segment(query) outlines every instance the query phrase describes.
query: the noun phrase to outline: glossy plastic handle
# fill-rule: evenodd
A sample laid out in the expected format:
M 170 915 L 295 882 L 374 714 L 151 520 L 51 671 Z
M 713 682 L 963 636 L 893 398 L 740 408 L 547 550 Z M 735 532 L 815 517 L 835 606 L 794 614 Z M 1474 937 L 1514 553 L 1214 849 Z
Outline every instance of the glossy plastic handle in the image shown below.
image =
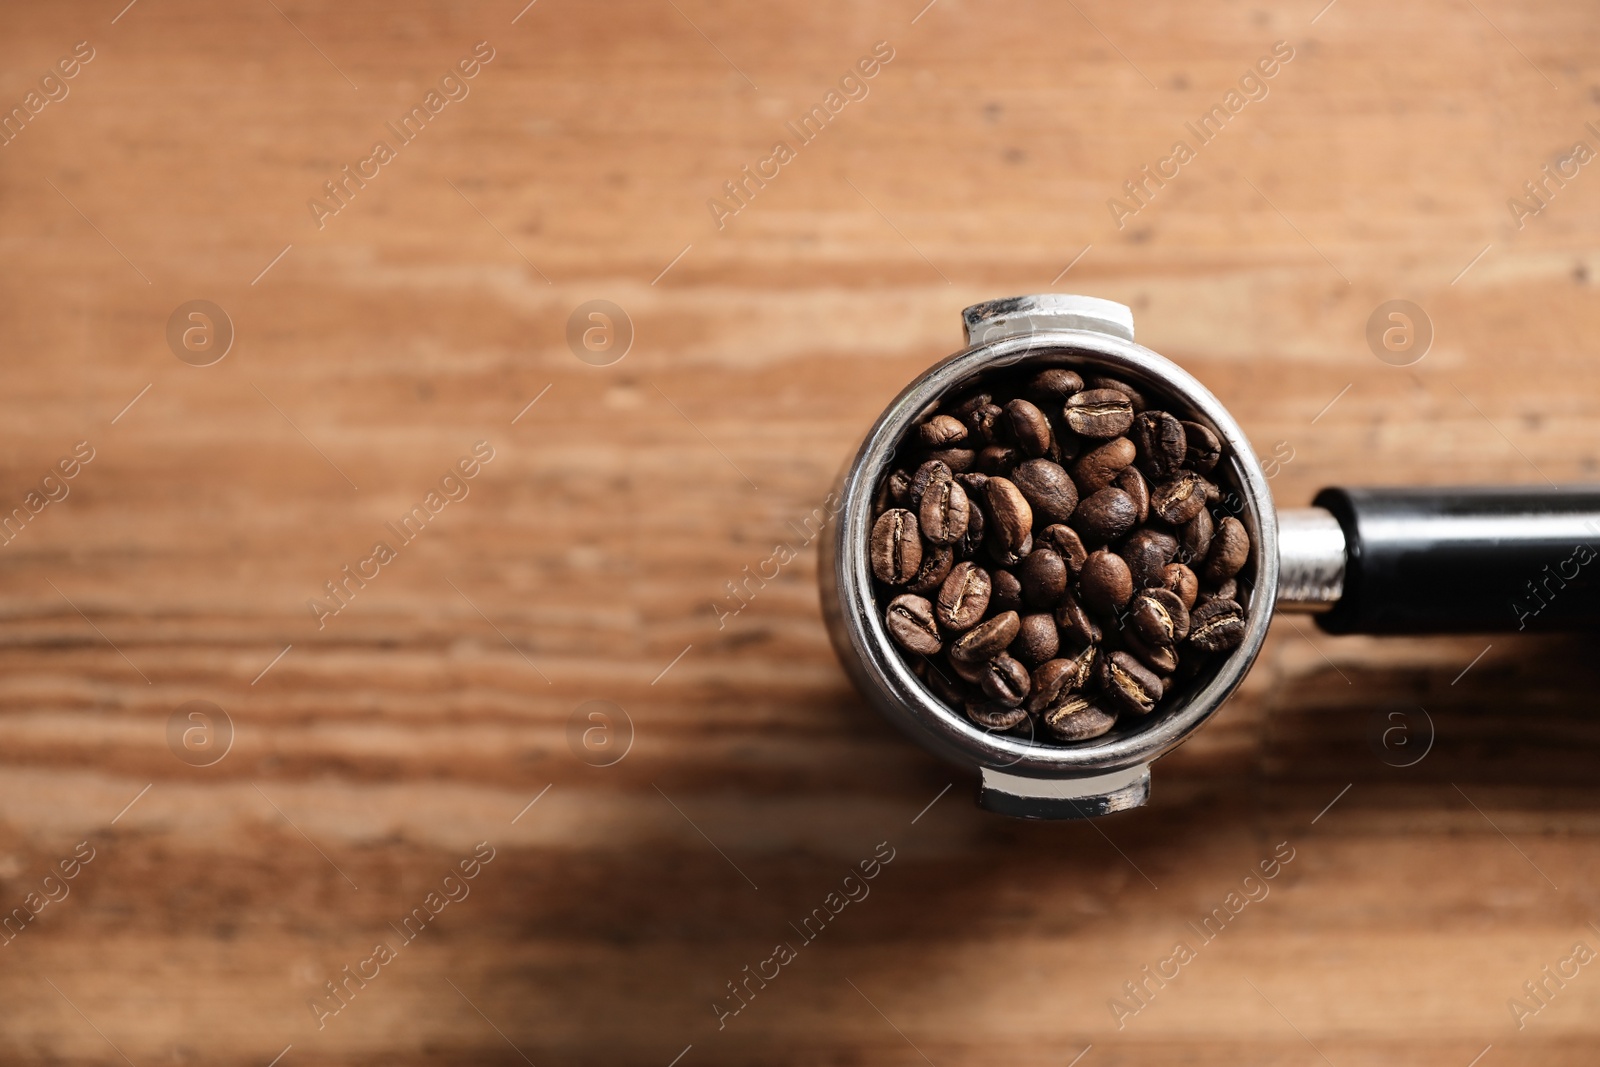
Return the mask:
M 1324 630 L 1339 634 L 1388 634 L 1600 630 L 1600 488 L 1460 488 L 1324 489 L 1313 502 L 1332 513 L 1345 533 L 1347 558 L 1344 591 L 1334 609 L 1316 617 Z

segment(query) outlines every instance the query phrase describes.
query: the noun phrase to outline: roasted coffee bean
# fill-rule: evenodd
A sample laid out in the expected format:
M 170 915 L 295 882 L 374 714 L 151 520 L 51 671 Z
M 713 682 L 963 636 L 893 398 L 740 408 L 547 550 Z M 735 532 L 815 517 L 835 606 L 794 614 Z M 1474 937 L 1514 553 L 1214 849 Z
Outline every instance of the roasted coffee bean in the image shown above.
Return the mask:
M 1102 630 L 1073 592 L 1069 590 L 1065 595 L 1055 614 L 1057 624 L 1062 633 L 1078 646 L 1097 645 L 1102 639 Z
M 1006 566 L 1016 563 L 1032 549 L 1032 537 L 1033 511 L 1026 498 L 1014 483 L 1002 476 L 989 478 L 985 486 L 985 498 L 987 503 L 988 539 L 991 550 L 997 561 Z
M 1003 409 L 997 405 L 986 402 L 961 418 L 969 431 L 969 440 L 981 446 L 993 445 L 1000 442 L 1000 428 L 1003 418 Z
M 1109 703 L 1120 711 L 1140 716 L 1149 714 L 1162 695 L 1163 686 L 1158 676 L 1147 668 L 1128 652 L 1118 651 L 1102 658 L 1099 671 L 1099 684 L 1101 692 Z
M 1159 648 L 1169 648 L 1184 640 L 1188 634 L 1190 623 L 1188 611 L 1175 593 L 1161 588 L 1145 588 L 1136 593 L 1130 605 L 1129 617 L 1133 630 L 1146 645 Z
M 948 668 L 948 664 L 923 657 L 919 657 L 914 667 L 917 674 L 929 687 L 940 701 L 952 707 L 963 707 L 967 699 L 967 694 L 957 677 Z
M 1249 536 L 1243 525 L 1238 519 L 1228 516 L 1222 520 L 1212 540 L 1211 546 L 1200 574 L 1202 580 L 1214 584 L 1219 584 L 1237 574 L 1247 562 L 1250 551 Z
M 938 623 L 947 630 L 956 633 L 969 630 L 981 621 L 990 603 L 992 585 L 990 575 L 971 561 L 965 561 L 955 565 L 943 583 L 938 594 L 935 611 Z
M 891 473 L 887 481 L 887 486 L 889 497 L 894 507 L 906 507 L 910 500 L 910 476 L 906 471 L 897 469 Z
M 1187 447 L 1187 440 L 1183 424 L 1169 413 L 1162 411 L 1145 411 L 1135 418 L 1132 433 L 1134 441 L 1138 447 L 1140 468 L 1153 480 L 1159 482 L 1170 478 L 1184 463 Z
M 987 392 L 976 392 L 970 394 L 966 394 L 950 403 L 946 413 L 960 420 L 965 422 L 972 413 L 984 407 L 992 404 L 993 396 Z
M 1015 638 L 1020 628 L 1020 619 L 1016 611 L 1008 611 L 987 620 L 967 632 L 952 645 L 950 651 L 952 658 L 970 663 L 987 661 L 1005 650 Z
M 1105 488 L 1082 500 L 1073 515 L 1072 524 L 1089 544 L 1102 544 L 1118 539 L 1132 529 L 1137 519 L 1137 509 L 1131 497 L 1123 490 L 1116 488 Z
M 1156 530 L 1145 528 L 1132 533 L 1119 549 L 1119 553 L 1127 564 L 1136 589 L 1160 585 L 1165 567 L 1173 560 L 1178 548 L 1178 541 L 1170 535 Z
M 1046 523 L 1065 523 L 1071 516 L 1078 503 L 1078 493 L 1073 480 L 1064 468 L 1047 459 L 1032 459 L 1020 464 L 1013 470 L 1010 479 L 1030 505 L 1034 516 Z
M 1129 398 L 1122 392 L 1112 389 L 1092 389 L 1077 393 L 1068 398 L 1064 406 L 1064 418 L 1072 431 L 1089 438 L 1106 439 L 1125 434 L 1132 425 L 1133 409 Z
M 1014 440 L 1022 451 L 1033 458 L 1043 456 L 1049 451 L 1052 439 L 1051 427 L 1044 413 L 1030 401 L 1018 398 L 1010 401 L 1003 408 Z
M 977 687 L 982 685 L 984 662 L 970 663 L 957 659 L 947 652 L 946 661 L 948 665 L 958 678 L 972 686 Z
M 1019 579 L 1010 570 L 996 569 L 991 576 L 992 589 L 990 603 L 990 613 L 999 613 L 1007 611 L 1015 611 L 1020 612 L 1023 608 L 1022 592 Z
M 1202 482 L 1205 502 L 1208 507 L 1216 505 L 1221 501 L 1221 490 L 1216 484 L 1206 479 L 1202 478 Z
M 1131 653 L 1144 665 L 1159 676 L 1170 675 L 1179 665 L 1180 661 L 1175 648 L 1170 646 L 1151 645 L 1140 639 L 1135 632 L 1129 631 L 1124 633 L 1123 638 L 1127 651 Z M 1166 682 L 1163 678 L 1162 682 L 1164 695 Z
M 1143 394 L 1130 384 L 1122 380 L 1103 376 L 1095 376 L 1086 379 L 1086 388 L 1093 389 L 1113 390 L 1121 393 L 1128 398 L 1135 414 L 1143 412 L 1147 406 Z
M 991 730 L 1008 730 L 1016 726 L 1028 718 L 1026 710 L 1020 707 L 1011 707 L 988 700 L 981 701 L 969 701 L 964 708 L 968 716 L 974 723 Z
M 892 638 L 903 648 L 913 653 L 924 655 L 934 655 L 942 649 L 942 641 L 931 604 L 924 597 L 907 594 L 896 597 L 890 604 L 886 614 L 886 626 Z
M 1134 505 L 1137 523 L 1143 524 L 1149 519 L 1149 489 L 1146 480 L 1136 467 L 1130 466 L 1119 474 L 1114 485 L 1128 494 Z
M 1003 652 L 987 662 L 981 684 L 984 692 L 994 703 L 1009 707 L 1020 706 L 1028 695 L 1031 687 L 1031 678 L 1028 670 L 1020 661 Z
M 1051 614 L 1031 614 L 1022 617 L 1017 638 L 1010 645 L 1011 654 L 1029 666 L 1036 666 L 1056 656 L 1060 646 L 1059 632 Z
M 937 450 L 929 453 L 929 459 L 944 462 L 954 473 L 961 473 L 971 470 L 976 463 L 977 453 L 971 449 L 960 448 Z
M 1034 668 L 1034 687 L 1027 696 L 1027 709 L 1036 715 L 1077 687 L 1074 683 L 1078 680 L 1078 659 L 1052 659 Z
M 1221 457 L 1221 443 L 1215 433 L 1199 423 L 1186 421 L 1183 424 L 1186 438 L 1186 466 L 1202 474 L 1208 474 L 1214 469 Z
M 1198 579 L 1193 570 L 1183 563 L 1173 563 L 1164 568 L 1160 586 L 1177 595 L 1186 610 L 1192 610 L 1199 592 Z
M 956 479 L 963 487 L 970 499 L 980 499 L 989 475 L 981 472 L 972 471 L 957 474 Z
M 959 418 L 941 413 L 917 427 L 918 442 L 928 449 L 943 449 L 957 447 L 967 438 L 969 431 Z
M 1127 437 L 1116 437 L 1082 454 L 1073 466 L 1072 476 L 1082 493 L 1088 495 L 1113 484 L 1117 478 L 1135 459 L 1136 451 L 1134 444 Z
M 1080 375 L 1073 371 L 1062 368 L 1051 368 L 1041 372 L 1032 379 L 1025 390 L 1026 395 L 1036 404 L 1042 408 L 1059 407 L 1069 396 L 1082 390 L 1085 385 Z
M 1035 537 L 1035 552 L 1044 547 L 1051 549 L 1065 561 L 1071 574 L 1076 575 L 1081 569 L 1087 558 L 1088 553 L 1078 533 L 1065 524 L 1053 524 L 1046 527 Z
M 933 545 L 949 545 L 960 541 L 966 531 L 969 515 L 969 502 L 963 486 L 952 478 L 931 481 L 922 496 L 919 514 L 919 528 L 923 537 Z
M 982 508 L 977 505 L 976 500 L 982 497 L 975 498 L 969 488 L 968 493 L 969 504 L 967 528 L 962 538 L 955 546 L 959 558 L 971 558 L 979 552 L 985 540 L 986 522 Z
M 1035 609 L 1052 609 L 1058 604 L 1068 585 L 1070 575 L 1066 562 L 1052 548 L 1036 546 L 1019 566 L 1017 572 L 1022 589 L 1023 604 Z
M 920 508 L 923 495 L 927 487 L 936 481 L 953 481 L 954 473 L 948 465 L 941 460 L 931 459 L 920 465 L 912 475 L 910 481 L 907 507 L 914 510 Z
M 1221 652 L 1237 647 L 1242 640 L 1246 629 L 1246 623 L 1243 610 L 1239 604 L 1232 600 L 1216 599 L 1197 606 L 1191 616 L 1188 642 L 1207 652 Z
M 1127 564 L 1121 557 L 1106 549 L 1102 549 L 1090 554 L 1079 577 L 1079 587 L 1085 606 L 1109 616 L 1129 602 L 1134 590 L 1133 580 Z
M 977 470 L 990 476 L 1006 475 L 1019 462 L 1026 458 L 1019 450 L 1009 445 L 992 444 L 983 448 L 978 455 L 976 465 Z
M 869 554 L 874 575 L 878 580 L 890 585 L 900 585 L 914 578 L 920 568 L 922 557 L 922 546 L 916 517 L 910 510 L 895 508 L 887 511 L 874 523 L 869 549 Z
M 1087 697 L 1078 693 L 1071 693 L 1059 703 L 1045 710 L 1041 717 L 1045 725 L 1053 736 L 1062 741 L 1082 741 L 1102 736 L 1115 726 L 1116 716 L 1102 709 Z
M 1207 557 L 1214 534 L 1214 526 L 1211 513 L 1203 507 L 1180 531 L 1180 540 L 1184 560 L 1198 563 Z
M 1238 601 L 1238 583 L 1236 578 L 1227 580 L 1220 584 L 1214 592 L 1215 596 L 1222 599 L 1234 600 Z
M 924 549 L 922 562 L 917 574 L 906 586 L 908 592 L 920 595 L 927 595 L 934 592 L 940 588 L 950 572 L 954 563 L 954 552 L 951 546 L 931 546 Z
M 1151 510 L 1161 519 L 1171 525 L 1179 526 L 1191 521 L 1205 505 L 1205 480 L 1191 471 L 1180 471 L 1174 477 L 1155 486 L 1151 493 Z

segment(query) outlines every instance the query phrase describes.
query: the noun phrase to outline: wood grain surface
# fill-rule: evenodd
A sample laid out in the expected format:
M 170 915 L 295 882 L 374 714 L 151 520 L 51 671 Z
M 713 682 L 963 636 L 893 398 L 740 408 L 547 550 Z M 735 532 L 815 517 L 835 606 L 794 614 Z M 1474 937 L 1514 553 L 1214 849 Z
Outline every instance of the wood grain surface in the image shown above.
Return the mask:
M 0 910 L 17 917 L 0 940 L 0 1062 L 11 1064 L 710 1065 L 1591 1064 L 1600 1034 L 1600 970 L 1548 981 L 1579 942 L 1600 948 L 1600 781 L 1594 643 L 1578 639 L 1336 639 L 1281 619 L 1243 692 L 1157 772 L 1152 806 L 1093 824 L 1025 825 L 975 811 L 971 775 L 935 762 L 864 708 L 832 656 L 819 618 L 815 545 L 797 533 L 875 415 L 909 378 L 959 345 L 959 309 L 984 298 L 1047 290 L 1093 293 L 1134 307 L 1142 340 L 1204 379 L 1269 456 L 1279 503 L 1300 506 L 1325 484 L 1543 483 L 1595 479 L 1600 172 L 1570 161 L 1577 141 L 1600 149 L 1600 30 L 1578 0 L 1123 4 L 955 0 L 401 2 L 71 0 L 0 8 L 0 108 L 25 110 L 0 150 L 0 514 L 41 503 L 0 555 Z M 1282 41 L 1293 53 L 1135 214 L 1108 207 Z M 1435 337 L 1419 363 L 1391 367 L 1368 349 L 1368 315 L 1392 298 L 1424 307 Z M 190 366 L 168 346 L 168 317 L 194 299 L 224 308 L 236 337 L 219 363 Z M 569 318 L 594 299 L 620 306 L 634 335 L 622 359 L 594 366 L 568 345 Z M 1398 708 L 1421 746 L 1431 716 L 1434 744 L 1413 767 L 1388 766 L 1369 734 Z M 1294 857 L 1210 942 L 1195 929 L 1280 848 Z M 894 858 L 810 941 L 797 927 L 877 851 Z M 307 608 L 381 540 L 395 551 L 334 615 Z M 735 616 L 726 589 L 783 542 L 799 554 Z M 1139 1007 L 1125 992 L 1183 941 L 1194 957 Z M 784 943 L 795 955 L 733 1016 L 732 992 Z M 492 457 L 435 509 L 427 497 L 479 441 Z M 188 701 L 214 703 L 209 750 L 184 748 Z M 70 480 L 44 477 L 82 441 L 94 455 Z M 584 745 L 588 700 L 623 709 Z M 407 543 L 387 531 L 420 504 L 429 522 Z M 806 142 L 788 127 L 817 106 L 828 122 Z M 407 142 L 387 130 L 417 107 L 427 124 Z M 82 41 L 94 57 L 46 77 Z M 840 82 L 879 48 L 874 76 Z

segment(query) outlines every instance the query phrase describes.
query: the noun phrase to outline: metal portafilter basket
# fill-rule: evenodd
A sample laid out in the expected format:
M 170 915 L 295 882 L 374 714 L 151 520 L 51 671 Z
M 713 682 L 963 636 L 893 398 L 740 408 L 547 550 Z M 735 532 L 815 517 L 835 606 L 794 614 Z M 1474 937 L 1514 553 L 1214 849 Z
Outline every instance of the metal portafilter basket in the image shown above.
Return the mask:
M 1313 614 L 1322 629 L 1333 634 L 1412 634 L 1600 629 L 1600 567 L 1590 566 L 1600 541 L 1600 488 L 1324 488 L 1308 508 L 1277 510 L 1265 473 L 1242 429 L 1214 395 L 1177 364 L 1135 343 L 1131 309 L 1110 301 L 1085 296 L 1039 295 L 992 301 L 964 310 L 968 346 L 929 369 L 906 387 L 879 417 L 840 479 L 838 520 L 822 544 L 819 577 L 824 616 L 836 652 L 861 694 L 893 723 L 937 756 L 980 771 L 979 805 L 991 811 L 1027 818 L 1083 818 L 1141 806 L 1149 797 L 1152 762 L 1181 744 L 1216 711 L 1242 681 L 1262 647 L 1274 611 Z M 1167 411 L 1210 428 L 1224 444 L 1226 456 L 1213 475 L 1224 490 L 1223 506 L 1243 523 L 1252 538 L 1252 555 L 1238 585 L 1248 621 L 1242 642 L 1214 668 L 1168 694 L 1152 718 L 1092 741 L 1066 745 L 983 729 L 929 691 L 889 636 L 875 596 L 868 549 L 874 499 L 914 426 L 946 400 L 1001 370 L 1038 370 L 1055 366 L 1114 377 L 1161 397 Z

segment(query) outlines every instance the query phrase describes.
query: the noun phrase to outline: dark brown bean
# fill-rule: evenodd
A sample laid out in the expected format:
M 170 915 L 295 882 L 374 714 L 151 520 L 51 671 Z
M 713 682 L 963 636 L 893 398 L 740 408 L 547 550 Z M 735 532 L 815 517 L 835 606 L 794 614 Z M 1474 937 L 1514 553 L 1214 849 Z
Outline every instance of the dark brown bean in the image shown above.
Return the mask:
M 948 668 L 948 664 L 941 664 L 937 661 L 925 658 L 918 658 L 913 668 L 916 673 L 929 687 L 937 698 L 947 705 L 957 708 L 963 707 L 967 699 L 967 692 Z
M 1017 638 L 1010 645 L 1011 654 L 1029 666 L 1036 666 L 1056 656 L 1060 646 L 1059 632 L 1051 614 L 1031 614 L 1022 617 Z
M 1036 457 L 1045 455 L 1050 449 L 1052 434 L 1049 422 L 1044 413 L 1030 401 L 1021 398 L 1009 401 L 1003 408 L 1013 437 L 1020 449 L 1029 456 Z
M 1092 389 L 1074 394 L 1064 403 L 1064 418 L 1072 431 L 1086 437 L 1098 439 L 1106 439 L 1125 434 L 1132 424 L 1133 408 L 1128 397 L 1122 392 L 1112 389 Z
M 889 585 L 900 585 L 912 579 L 919 572 L 922 556 L 922 546 L 916 516 L 907 509 L 895 508 L 885 512 L 874 524 L 869 549 L 869 554 L 875 578 Z
M 1044 711 L 1041 717 L 1045 725 L 1053 736 L 1062 741 L 1080 741 L 1102 736 L 1115 726 L 1116 716 L 1103 710 L 1090 699 L 1079 693 L 1071 693 L 1060 702 Z
M 1074 513 L 1072 524 L 1089 544 L 1101 544 L 1118 539 L 1132 529 L 1137 520 L 1137 510 L 1131 497 L 1123 490 L 1116 488 L 1105 488 L 1082 500 Z
M 975 410 L 992 403 L 993 395 L 987 392 L 978 391 L 970 393 L 965 393 L 951 400 L 946 407 L 947 413 L 963 421 Z
M 1082 494 L 1088 495 L 1113 484 L 1117 478 L 1135 459 L 1136 451 L 1134 444 L 1127 437 L 1115 437 L 1082 454 L 1073 466 L 1072 476 Z
M 986 402 L 961 418 L 969 431 L 969 440 L 981 446 L 995 445 L 1000 439 L 1000 427 L 1003 417 L 1003 409 L 990 402 Z
M 1067 587 L 1070 577 L 1067 564 L 1053 549 L 1036 546 L 1018 567 L 1017 574 L 1021 585 L 1024 604 L 1035 609 L 1053 609 L 1059 602 Z
M 964 442 L 969 432 L 965 424 L 952 415 L 940 414 L 917 427 L 917 438 L 925 448 L 936 449 L 952 448 Z
M 1163 588 L 1147 588 L 1139 591 L 1132 600 L 1129 613 L 1132 629 L 1145 644 L 1159 648 L 1169 648 L 1184 640 L 1188 634 L 1190 623 L 1188 612 L 1178 595 Z
M 1006 475 L 1019 462 L 1026 458 L 1018 449 L 1007 445 L 992 444 L 983 448 L 978 455 L 976 466 L 980 472 L 990 475 Z
M 1176 594 L 1187 610 L 1192 610 L 1199 592 L 1198 579 L 1193 570 L 1183 563 L 1173 563 L 1164 568 L 1161 586 Z
M 1184 421 L 1183 425 L 1186 438 L 1186 465 L 1199 473 L 1206 474 L 1213 470 L 1221 458 L 1221 444 L 1216 434 L 1208 428 L 1196 422 Z
M 937 622 L 948 631 L 958 633 L 971 629 L 981 621 L 990 603 L 992 586 L 990 575 L 971 561 L 965 561 L 954 566 L 940 588 L 935 609 Z
M 985 486 L 985 498 L 987 503 L 988 543 L 997 561 L 1006 566 L 1016 563 L 1031 550 L 1033 514 L 1031 506 L 1017 486 L 1008 479 L 996 476 L 989 479 Z
M 1088 553 L 1078 533 L 1069 526 L 1062 524 L 1053 524 L 1048 526 L 1035 537 L 1035 551 L 1042 547 L 1052 549 L 1065 561 L 1070 572 L 1075 575 L 1080 571 L 1087 558 Z
M 1238 582 L 1236 578 L 1234 579 L 1229 579 L 1220 584 L 1214 592 L 1214 596 L 1218 598 L 1238 601 Z
M 1019 661 L 1003 651 L 986 663 L 981 684 L 984 692 L 994 703 L 1009 707 L 1021 706 L 1031 690 L 1031 679 L 1028 669 Z
M 966 532 L 969 515 L 969 501 L 962 485 L 952 478 L 932 481 L 923 493 L 919 513 L 919 528 L 923 537 L 933 545 L 949 545 L 960 541 Z
M 1076 372 L 1062 368 L 1052 368 L 1042 371 L 1032 379 L 1025 391 L 1029 398 L 1042 408 L 1061 405 L 1069 396 L 1082 390 L 1084 386 L 1083 379 Z
M 970 663 L 957 659 L 947 652 L 947 663 L 958 678 L 973 686 L 981 686 L 983 674 L 983 662 Z
M 976 463 L 977 453 L 969 448 L 937 450 L 929 453 L 929 459 L 944 462 L 954 473 L 962 473 L 971 470 Z
M 1189 643 L 1206 652 L 1221 652 L 1237 647 L 1242 640 L 1246 629 L 1246 623 L 1243 610 L 1234 600 L 1214 599 L 1198 605 L 1191 616 Z
M 1102 630 L 1073 592 L 1069 590 L 1065 595 L 1055 614 L 1057 624 L 1062 633 L 1079 646 L 1098 644 L 1102 639 Z
M 990 475 L 982 472 L 972 471 L 957 474 L 956 479 L 963 487 L 970 499 L 981 499 L 984 487 Z
M 913 510 L 919 509 L 923 495 L 927 487 L 937 481 L 951 481 L 954 477 L 954 473 L 947 464 L 940 460 L 932 459 L 921 464 L 912 475 L 910 481 L 907 507 Z
M 894 507 L 906 507 L 910 500 L 910 476 L 905 470 L 895 470 L 889 477 L 887 484 L 890 499 Z
M 1126 561 L 1105 548 L 1090 554 L 1079 577 L 1079 588 L 1085 605 L 1108 616 L 1128 603 L 1134 591 L 1133 580 Z
M 1028 718 L 1026 710 L 1020 707 L 1009 707 L 986 700 L 984 701 L 969 701 L 965 706 L 966 715 L 975 723 L 990 730 L 1008 730 L 1018 725 Z
M 1031 506 L 1034 515 L 1047 523 L 1065 523 L 1071 516 L 1078 503 L 1078 493 L 1073 481 L 1064 468 L 1047 459 L 1032 459 L 1015 466 L 1010 479 Z
M 900 595 L 891 601 L 886 613 L 886 626 L 891 637 L 903 648 L 913 653 L 924 655 L 934 655 L 942 649 L 942 640 L 934 616 L 932 605 L 923 596 Z
M 982 508 L 977 505 L 976 499 L 969 488 L 968 493 L 969 505 L 967 527 L 962 539 L 954 546 L 959 558 L 970 558 L 976 555 L 983 546 L 986 532 L 986 522 Z
M 1149 487 L 1144 477 L 1136 467 L 1130 466 L 1119 474 L 1114 485 L 1128 494 L 1134 504 L 1137 522 L 1143 525 L 1149 518 Z
M 1165 567 L 1173 560 L 1178 548 L 1178 541 L 1169 534 L 1148 528 L 1135 531 L 1124 541 L 1119 553 L 1127 564 L 1136 588 L 1160 585 Z
M 1144 411 L 1147 405 L 1143 394 L 1127 382 L 1114 378 L 1103 376 L 1095 376 L 1086 379 L 1086 387 L 1090 389 L 1100 389 L 1113 390 L 1121 393 L 1128 398 L 1133 410 L 1136 414 Z
M 1007 611 L 1015 611 L 1020 612 L 1023 608 L 1022 591 L 1019 579 L 1009 569 L 995 569 L 991 576 L 992 587 L 990 603 L 991 610 L 996 613 Z
M 1210 512 L 1203 507 L 1180 531 L 1180 539 L 1184 560 L 1199 563 L 1207 557 L 1214 534 L 1214 525 Z
M 1248 560 L 1250 551 L 1250 538 L 1242 523 L 1231 515 L 1222 520 L 1212 540 L 1211 546 L 1200 575 L 1203 580 L 1216 585 L 1238 574 Z
M 1169 675 L 1176 670 L 1180 662 L 1175 648 L 1170 646 L 1151 645 L 1139 638 L 1136 633 L 1128 631 L 1123 636 L 1128 652 L 1132 653 L 1143 665 L 1158 675 Z M 1163 681 L 1163 696 L 1165 684 Z
M 931 546 L 924 549 L 922 562 L 917 574 L 906 586 L 908 592 L 920 595 L 926 595 L 939 589 L 947 577 L 954 563 L 954 553 L 951 546 Z
M 1155 486 L 1151 493 L 1151 510 L 1165 522 L 1178 527 L 1192 520 L 1205 505 L 1205 480 L 1191 471 L 1181 471 L 1172 478 Z
M 1026 706 L 1031 713 L 1037 714 L 1056 703 L 1068 692 L 1082 688 L 1085 681 L 1082 661 L 1087 660 L 1092 663 L 1095 649 L 1089 648 L 1076 657 L 1051 659 L 1037 667 L 1033 672 L 1031 690 Z
M 1016 637 L 1020 627 L 1020 619 L 1016 611 L 1008 611 L 991 618 L 968 631 L 951 646 L 950 651 L 952 658 L 970 663 L 985 662 L 1004 651 Z
M 1145 411 L 1135 418 L 1132 433 L 1134 441 L 1138 447 L 1140 467 L 1144 473 L 1157 482 L 1170 478 L 1184 463 L 1187 447 L 1184 425 L 1175 417 L 1165 411 Z
M 1163 686 L 1159 678 L 1128 652 L 1117 651 L 1101 659 L 1099 674 L 1099 687 L 1107 702 L 1121 711 L 1140 716 L 1150 714 L 1163 692 Z

